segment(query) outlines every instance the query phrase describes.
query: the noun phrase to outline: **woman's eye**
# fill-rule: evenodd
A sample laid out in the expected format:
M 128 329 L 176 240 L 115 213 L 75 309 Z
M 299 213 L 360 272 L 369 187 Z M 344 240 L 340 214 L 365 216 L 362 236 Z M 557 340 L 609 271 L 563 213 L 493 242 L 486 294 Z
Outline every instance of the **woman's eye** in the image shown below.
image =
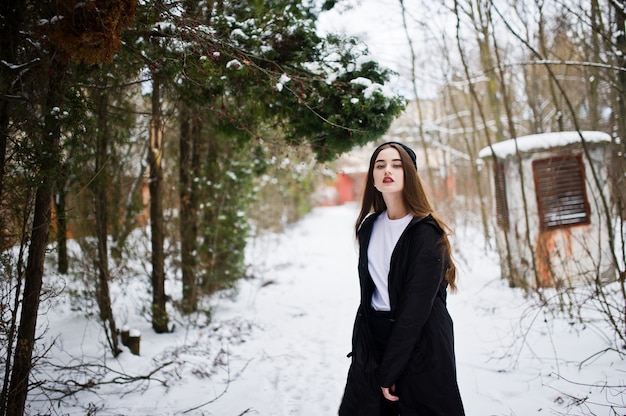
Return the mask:
M 400 164 L 394 164 L 393 167 L 397 169 L 400 168 L 402 168 L 402 165 Z
M 384 169 L 385 166 L 383 165 L 376 165 L 376 169 Z

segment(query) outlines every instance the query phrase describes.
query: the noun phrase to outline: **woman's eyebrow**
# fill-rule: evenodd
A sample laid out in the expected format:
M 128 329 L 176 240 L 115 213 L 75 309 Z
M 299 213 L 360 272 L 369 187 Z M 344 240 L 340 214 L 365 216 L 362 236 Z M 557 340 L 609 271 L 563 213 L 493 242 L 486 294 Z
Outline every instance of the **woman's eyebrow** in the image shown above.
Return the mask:
M 384 162 L 387 160 L 385 159 L 377 159 L 375 162 L 375 163 Z M 401 161 L 400 157 L 395 159 L 390 160 L 393 162 L 394 161 Z

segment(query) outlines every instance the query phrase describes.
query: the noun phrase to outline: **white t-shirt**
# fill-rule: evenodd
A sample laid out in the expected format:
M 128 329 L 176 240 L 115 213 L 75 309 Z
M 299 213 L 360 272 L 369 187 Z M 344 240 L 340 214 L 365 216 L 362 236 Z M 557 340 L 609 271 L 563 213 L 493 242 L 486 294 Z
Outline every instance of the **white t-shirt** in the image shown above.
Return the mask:
M 393 220 L 389 219 L 387 211 L 383 211 L 375 220 L 370 238 L 368 249 L 368 268 L 373 281 L 375 285 L 375 290 L 372 296 L 371 303 L 372 308 L 379 311 L 387 311 L 391 310 L 388 289 L 388 278 L 390 267 L 390 262 L 393 251 L 401 235 L 414 216 L 410 213 L 401 219 Z

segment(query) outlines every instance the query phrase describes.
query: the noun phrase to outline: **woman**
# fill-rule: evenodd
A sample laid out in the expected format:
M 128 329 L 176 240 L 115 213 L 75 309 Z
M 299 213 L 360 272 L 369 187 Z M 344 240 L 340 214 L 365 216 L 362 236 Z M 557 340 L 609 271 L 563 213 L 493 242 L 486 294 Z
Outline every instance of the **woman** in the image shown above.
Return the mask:
M 340 416 L 456 416 L 465 415 L 456 379 L 453 333 L 453 325 L 446 307 L 446 288 L 455 289 L 455 267 L 451 257 L 445 224 L 434 214 L 418 175 L 415 153 L 408 146 L 395 142 L 387 142 L 378 147 L 371 157 L 361 208 L 355 227 L 360 250 L 358 268 L 361 291 L 361 299 L 354 325 L 352 341 L 351 363 L 339 412 Z

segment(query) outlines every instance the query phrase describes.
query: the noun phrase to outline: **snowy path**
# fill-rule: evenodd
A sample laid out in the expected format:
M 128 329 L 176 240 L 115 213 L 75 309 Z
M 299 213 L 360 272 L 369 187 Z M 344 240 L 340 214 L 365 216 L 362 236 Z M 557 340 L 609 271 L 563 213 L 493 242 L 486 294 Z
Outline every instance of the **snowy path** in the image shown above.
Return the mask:
M 307 415 L 314 416 L 335 414 L 342 391 L 349 360 L 346 355 L 350 350 L 350 336 L 354 314 L 358 303 L 358 283 L 355 270 L 357 252 L 352 233 L 353 207 L 343 207 L 330 210 L 317 210 L 307 217 L 307 221 L 290 230 L 277 247 L 260 247 L 259 257 L 267 256 L 264 266 L 265 272 L 240 293 L 240 301 L 246 304 L 246 313 L 261 330 L 256 332 L 248 344 L 237 352 L 252 358 L 240 381 L 234 382 L 228 394 L 233 400 L 211 413 L 218 415 L 236 414 L 249 408 L 259 415 Z M 217 320 L 223 315 L 242 313 L 239 309 L 226 312 L 218 305 Z M 267 286 L 261 286 L 265 281 L 272 281 Z

